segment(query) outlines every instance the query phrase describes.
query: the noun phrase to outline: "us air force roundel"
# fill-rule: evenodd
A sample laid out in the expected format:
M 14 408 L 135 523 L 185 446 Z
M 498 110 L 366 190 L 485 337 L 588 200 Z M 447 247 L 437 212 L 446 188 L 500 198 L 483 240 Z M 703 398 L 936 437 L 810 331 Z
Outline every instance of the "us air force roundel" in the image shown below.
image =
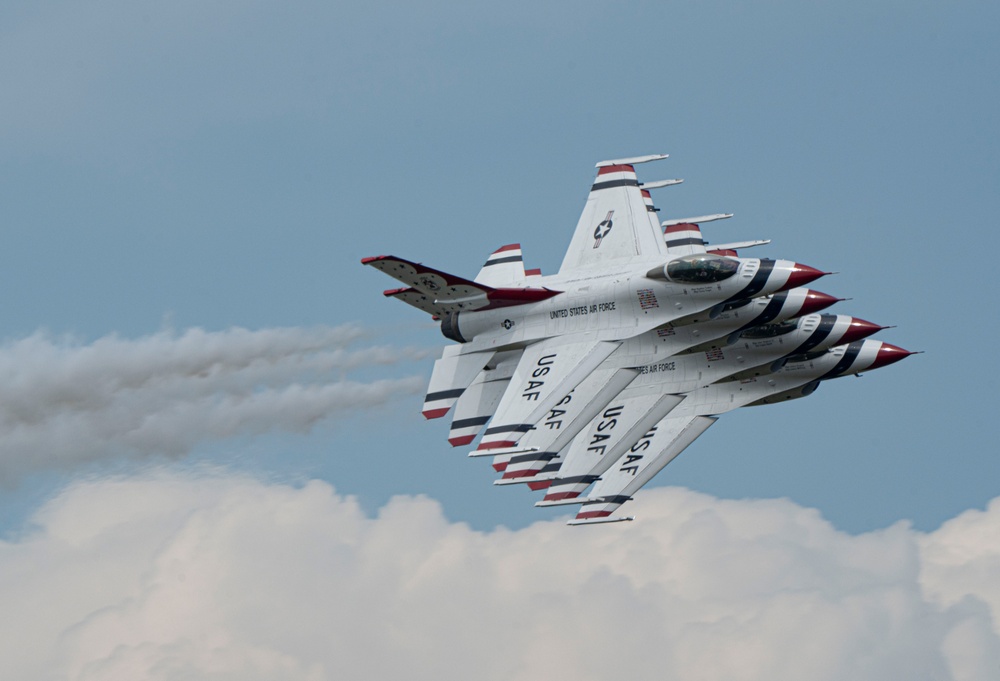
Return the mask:
M 615 211 L 610 209 L 605 219 L 596 226 L 594 233 L 595 242 L 593 248 L 598 248 L 601 244 L 602 240 L 609 234 L 613 226 L 612 216 Z

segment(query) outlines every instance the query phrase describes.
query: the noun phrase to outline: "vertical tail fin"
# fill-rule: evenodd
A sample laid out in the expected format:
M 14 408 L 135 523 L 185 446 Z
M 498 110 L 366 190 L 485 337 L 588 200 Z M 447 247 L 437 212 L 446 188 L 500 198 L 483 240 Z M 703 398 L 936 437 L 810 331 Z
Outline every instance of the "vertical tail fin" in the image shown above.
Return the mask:
M 698 224 L 691 223 L 680 223 L 665 227 L 664 232 L 668 254 L 678 256 L 706 253 L 705 244 Z
M 524 285 L 526 276 L 520 244 L 510 244 L 501 247 L 491 254 L 476 277 L 475 281 L 492 287 L 501 288 L 513 287 L 519 285 Z

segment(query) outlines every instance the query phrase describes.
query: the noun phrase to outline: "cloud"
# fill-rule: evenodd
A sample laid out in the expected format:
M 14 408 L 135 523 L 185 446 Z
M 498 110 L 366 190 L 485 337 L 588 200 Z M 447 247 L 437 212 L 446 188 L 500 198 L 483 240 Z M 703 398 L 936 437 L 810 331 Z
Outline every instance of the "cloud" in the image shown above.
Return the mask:
M 300 432 L 344 412 L 381 405 L 401 395 L 417 393 L 425 387 L 421 377 L 360 381 L 346 378 L 350 371 L 424 357 L 424 351 L 377 346 L 351 349 L 367 340 L 363 329 L 351 325 L 331 328 L 237 329 L 215 332 L 192 328 L 178 335 L 167 331 L 134 340 L 110 336 L 85 344 L 38 334 L 0 346 L 0 480 L 10 483 L 29 471 L 56 468 L 69 469 L 94 460 L 121 456 L 184 455 L 200 441 L 279 430 Z
M 245 477 L 159 473 L 140 478 L 82 482 L 69 487 L 36 512 L 33 532 L 0 546 L 0 650 L 11 678 L 124 679 L 325 679 L 358 678 L 465 679 L 607 678 L 732 680 L 949 679 L 966 681 L 994 679 L 1000 655 L 997 565 L 1000 558 L 1000 499 L 983 511 L 969 511 L 927 535 L 903 523 L 857 537 L 838 532 L 815 511 L 782 499 L 725 501 L 679 488 L 652 489 L 634 502 L 641 520 L 621 527 L 568 528 L 558 521 L 482 533 L 445 519 L 437 502 L 421 497 L 396 497 L 372 517 L 321 481 L 294 488 Z

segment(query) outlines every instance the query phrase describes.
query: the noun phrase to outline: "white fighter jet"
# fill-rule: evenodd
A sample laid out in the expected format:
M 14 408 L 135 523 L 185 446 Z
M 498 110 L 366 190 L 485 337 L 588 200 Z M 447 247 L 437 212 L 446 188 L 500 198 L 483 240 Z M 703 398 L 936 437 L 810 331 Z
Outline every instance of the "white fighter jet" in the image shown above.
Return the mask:
M 571 451 L 557 478 L 548 481 L 547 496 L 535 506 L 583 504 L 572 525 L 631 520 L 631 517 L 612 517 L 612 513 L 710 427 L 724 413 L 741 407 L 776 403 L 811 395 L 821 381 L 876 369 L 903 359 L 911 353 L 888 343 L 868 339 L 834 347 L 830 351 L 797 356 L 779 369 L 760 377 L 745 373 L 731 381 L 713 384 L 689 393 L 676 409 L 624 449 L 619 457 L 610 458 L 591 457 L 589 462 L 583 456 L 573 460 Z M 592 493 L 586 496 L 580 494 L 592 485 Z M 582 448 L 584 455 L 591 453 Z
M 675 437 L 662 449 L 672 451 L 681 440 L 692 441 L 720 411 L 703 414 L 704 390 L 734 391 L 732 377 L 750 372 L 755 379 L 861 339 L 884 327 L 842 315 L 815 315 L 838 299 L 802 287 L 827 273 L 792 261 L 738 257 L 737 250 L 769 243 L 760 239 L 706 247 L 698 225 L 732 216 L 728 213 L 659 222 L 649 190 L 682 182 L 669 180 L 639 184 L 634 165 L 666 158 L 665 154 L 599 162 L 597 176 L 559 271 L 551 276 L 525 269 L 519 244 L 505 246 L 492 253 L 473 281 L 394 256 L 365 257 L 361 263 L 380 269 L 406 286 L 383 292 L 439 319 L 443 336 L 454 341 L 435 363 L 423 408 L 425 418 L 441 418 L 454 408 L 448 440 L 456 447 L 481 440 L 470 456 L 490 456 L 504 476 L 498 483 L 528 483 L 533 489 L 552 488 L 541 504 L 566 503 L 604 504 L 601 509 L 582 512 L 573 524 L 613 520 L 606 499 L 628 496 L 665 465 L 661 455 L 625 485 L 606 472 L 652 431 L 673 432 L 682 422 L 684 437 Z M 594 482 L 605 483 L 601 490 L 582 498 L 580 493 Z M 580 454 L 595 437 L 603 444 L 588 456 Z

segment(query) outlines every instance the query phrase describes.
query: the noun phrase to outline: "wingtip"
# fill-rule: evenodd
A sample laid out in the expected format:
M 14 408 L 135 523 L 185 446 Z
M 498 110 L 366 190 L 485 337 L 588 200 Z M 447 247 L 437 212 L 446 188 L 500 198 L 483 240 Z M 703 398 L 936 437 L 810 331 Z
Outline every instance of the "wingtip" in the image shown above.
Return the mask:
M 598 162 L 595 166 L 597 168 L 620 165 L 631 165 L 666 159 L 670 154 L 654 154 L 649 155 L 607 160 Z
M 592 525 L 599 524 L 625 522 L 630 522 L 634 520 L 636 516 L 604 516 L 602 517 L 596 517 L 580 518 L 578 517 L 568 521 L 566 525 L 573 526 Z

